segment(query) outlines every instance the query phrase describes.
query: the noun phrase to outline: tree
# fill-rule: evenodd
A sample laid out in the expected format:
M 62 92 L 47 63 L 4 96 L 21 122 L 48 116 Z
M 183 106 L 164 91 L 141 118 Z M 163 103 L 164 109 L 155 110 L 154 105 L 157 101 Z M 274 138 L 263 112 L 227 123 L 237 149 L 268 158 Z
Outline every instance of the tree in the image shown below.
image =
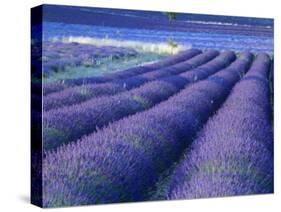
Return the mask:
M 176 20 L 176 13 L 174 12 L 166 12 L 163 14 L 167 15 L 167 16 L 170 22 L 171 21 Z

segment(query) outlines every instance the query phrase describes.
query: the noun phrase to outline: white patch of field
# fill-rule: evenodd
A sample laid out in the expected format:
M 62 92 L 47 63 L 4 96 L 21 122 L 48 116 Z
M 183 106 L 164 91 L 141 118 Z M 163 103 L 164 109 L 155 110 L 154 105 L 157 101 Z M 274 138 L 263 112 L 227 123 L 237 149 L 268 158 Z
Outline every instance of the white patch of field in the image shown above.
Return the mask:
M 181 51 L 192 48 L 192 46 L 191 45 L 185 46 L 173 43 L 174 42 L 164 42 L 156 43 L 139 41 L 125 40 L 119 40 L 107 38 L 99 38 L 80 36 L 70 36 L 66 37 L 62 37 L 60 38 L 54 37 L 50 40 L 56 42 L 58 41 L 63 42 L 75 42 L 83 44 L 89 44 L 97 46 L 114 46 L 119 47 L 132 48 L 140 52 L 150 52 L 160 54 L 175 54 Z

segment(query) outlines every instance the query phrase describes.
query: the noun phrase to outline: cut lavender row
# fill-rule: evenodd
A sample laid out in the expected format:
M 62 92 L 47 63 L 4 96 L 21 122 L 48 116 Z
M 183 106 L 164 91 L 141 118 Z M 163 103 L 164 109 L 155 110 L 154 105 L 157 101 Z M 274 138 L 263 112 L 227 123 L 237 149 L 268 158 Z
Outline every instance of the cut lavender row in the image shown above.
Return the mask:
M 44 150 L 52 149 L 75 140 L 86 134 L 93 132 L 98 127 L 102 127 L 110 122 L 117 120 L 124 117 L 149 108 L 158 103 L 166 99 L 182 89 L 189 83 L 202 79 L 227 66 L 235 59 L 235 53 L 231 52 L 225 52 L 213 60 L 192 71 L 185 72 L 179 76 L 174 76 L 165 78 L 147 83 L 140 87 L 120 94 L 109 97 L 96 98 L 80 104 L 48 111 L 44 115 L 43 123 L 44 129 Z
M 63 80 L 63 82 L 50 83 L 46 83 L 45 82 L 43 91 L 44 95 L 47 95 L 51 93 L 60 91 L 70 86 L 80 85 L 92 83 L 103 83 L 112 81 L 118 79 L 123 79 L 147 72 L 159 69 L 166 66 L 170 66 L 183 61 L 191 58 L 201 53 L 201 51 L 196 49 L 189 49 L 178 54 L 167 58 L 153 64 L 139 66 L 127 69 L 126 70 L 103 76 L 99 76 L 95 77 L 87 78 L 71 79 Z
M 154 186 L 160 174 L 176 161 L 184 148 L 191 142 L 196 132 L 225 99 L 233 86 L 240 78 L 239 74 L 245 71 L 251 62 L 244 59 L 244 66 L 236 63 L 216 74 L 224 84 L 211 80 L 205 80 L 189 86 L 178 94 L 161 103 L 149 110 L 120 120 L 99 131 L 88 136 L 75 143 L 58 148 L 56 152 L 49 152 L 46 156 L 43 163 L 44 207 L 75 205 L 135 201 L 146 200 L 148 189 Z
M 175 171 L 170 180 L 166 198 L 171 199 L 202 198 L 210 197 L 243 195 L 267 193 L 273 193 L 273 158 L 272 154 L 273 134 L 270 118 L 269 84 L 267 79 L 270 63 L 268 56 L 260 53 L 257 57 L 251 69 L 239 83 L 234 88 L 231 94 L 223 106 L 214 117 L 210 119 L 199 134 L 197 139 L 193 143 L 191 150 L 187 151 L 183 160 Z
M 46 96 L 43 102 L 43 108 L 45 111 L 58 108 L 67 105 L 77 104 L 92 98 L 97 97 L 108 95 L 112 95 L 132 89 L 140 86 L 148 82 L 159 78 L 177 74 L 191 69 L 203 64 L 212 59 L 218 55 L 218 51 L 213 50 L 209 50 L 204 53 L 196 56 L 188 60 L 169 67 L 167 67 L 150 72 L 140 75 L 121 80 L 117 80 L 113 82 L 104 83 L 98 84 L 92 84 L 77 86 L 63 90 L 64 91 L 54 93 Z

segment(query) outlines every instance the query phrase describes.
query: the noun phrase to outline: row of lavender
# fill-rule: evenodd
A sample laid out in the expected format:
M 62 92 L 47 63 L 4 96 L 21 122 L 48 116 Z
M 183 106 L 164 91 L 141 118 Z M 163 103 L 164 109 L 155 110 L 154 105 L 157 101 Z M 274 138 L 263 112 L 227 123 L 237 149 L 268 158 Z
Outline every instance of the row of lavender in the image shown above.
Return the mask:
M 127 70 L 120 71 L 113 74 L 107 74 L 106 76 L 98 77 L 83 78 L 71 80 L 68 80 L 64 83 L 42 83 L 42 81 L 32 81 L 32 97 L 31 95 L 32 101 L 32 108 L 35 110 L 32 112 L 39 113 L 42 109 L 42 86 L 43 88 L 43 94 L 46 95 L 58 91 L 62 90 L 69 86 L 70 87 L 75 86 L 82 89 L 78 89 L 78 95 L 80 94 L 83 96 L 85 90 L 84 87 L 79 87 L 79 85 L 83 84 L 96 84 L 108 82 L 115 81 L 131 77 L 137 75 L 156 70 L 166 66 L 170 66 L 185 60 L 187 60 L 197 55 L 203 53 L 199 50 L 195 49 L 189 49 L 191 50 L 184 51 L 174 56 L 171 56 L 158 62 L 146 65 L 139 66 L 127 69 Z M 39 57 L 41 50 L 39 45 L 33 45 L 32 47 L 37 49 L 32 51 L 34 57 Z M 47 103 L 49 98 L 44 98 L 45 105 L 43 110 L 47 110 Z M 219 52 L 215 51 L 211 51 L 210 57 L 214 57 Z M 74 91 L 72 95 L 68 95 L 67 98 L 73 99 Z M 31 61 L 33 62 L 35 61 L 39 62 L 39 58 L 37 58 Z M 58 99 L 59 103 L 57 104 L 61 104 L 62 100 Z M 69 44 L 74 46 L 77 44 L 73 43 Z M 38 69 L 41 73 L 41 65 Z M 67 93 L 66 91 L 61 93 Z
M 43 74 L 46 75 L 52 74 L 52 72 L 64 71 L 66 67 L 73 66 L 89 66 L 98 65 L 102 59 L 110 59 L 110 60 L 123 58 L 124 57 L 132 57 L 137 55 L 136 51 L 132 49 L 126 48 L 109 46 L 105 46 L 99 47 L 91 45 L 74 43 L 50 42 L 43 42 L 44 49 L 42 57 L 43 69 Z
M 272 191 L 272 138 L 271 125 L 269 120 L 270 106 L 267 102 L 269 95 L 268 91 L 267 72 L 270 61 L 266 55 L 258 55 L 251 67 L 253 55 L 249 53 L 241 54 L 235 62 L 229 51 L 219 56 L 196 70 L 151 82 L 155 83 L 166 82 L 158 85 L 165 88 L 163 93 L 151 88 L 152 95 L 156 95 L 158 100 L 153 103 L 147 95 L 136 100 L 142 105 L 138 111 L 146 110 L 132 116 L 124 117 L 132 113 L 126 114 L 116 119 L 125 118 L 114 122 L 101 129 L 91 129 L 92 133 L 75 142 L 60 147 L 53 151 L 46 152 L 43 165 L 45 207 L 102 203 L 137 201 L 149 199 L 151 190 L 156 190 L 159 177 L 177 161 L 181 158 L 183 151 L 192 143 L 191 147 L 186 150 L 183 158 L 173 174 L 169 176 L 165 191 L 165 198 L 177 198 L 214 196 L 255 193 L 263 193 Z M 122 113 L 128 109 L 134 108 L 135 104 L 124 104 L 119 110 L 100 114 L 100 117 L 109 117 L 113 114 Z M 250 71 L 235 87 L 227 101 L 214 117 L 207 122 L 208 118 L 222 105 L 233 87 L 250 67 Z M 81 119 L 74 124 L 78 130 L 73 127 L 66 131 L 76 130 L 77 135 L 86 126 Z M 206 172 L 200 169 L 207 161 L 211 161 L 211 172 Z M 168 91 L 165 97 L 161 97 L 166 91 L 167 82 L 174 86 L 174 91 Z M 193 143 L 195 135 L 206 122 L 205 127 Z M 193 84 L 189 83 L 196 78 L 205 80 Z M 126 100 L 131 100 L 125 94 L 133 90 L 116 95 L 124 95 Z M 244 172 L 240 173 L 238 169 L 240 165 L 244 167 Z M 229 121 L 224 125 L 221 120 L 225 118 Z M 93 117 L 88 119 L 87 123 L 94 121 Z M 76 117 L 86 112 L 81 110 Z M 148 84 L 136 89 L 147 88 Z M 152 107 L 156 102 L 160 103 Z M 65 120 L 69 122 L 76 120 Z M 234 138 L 237 134 L 238 140 Z
M 104 76 L 100 76 L 84 78 L 70 79 L 66 79 L 62 81 L 57 82 L 49 83 L 44 82 L 43 87 L 43 94 L 46 95 L 56 92 L 61 91 L 69 87 L 88 84 L 95 83 L 102 83 L 109 82 L 114 80 L 127 78 L 136 75 L 141 74 L 161 68 L 167 66 L 173 65 L 184 60 L 186 60 L 202 52 L 196 49 L 192 49 L 190 50 L 184 51 L 174 56 L 172 56 L 155 63 L 130 68 L 126 70 L 108 74 Z M 42 89 L 38 89 L 42 85 L 39 83 L 33 83 L 32 85 L 34 89 L 32 90 L 38 91 Z M 38 71 L 41 71 L 41 65 L 38 66 Z M 41 92 L 36 94 L 41 96 Z M 31 61 L 35 62 L 38 60 L 33 60 Z
M 91 98 L 108 94 L 113 94 L 130 88 L 128 86 L 124 87 L 124 84 L 128 83 L 132 88 L 138 86 L 133 81 L 138 80 L 137 75 L 139 75 L 154 71 L 162 68 L 172 66 L 183 61 L 191 58 L 202 53 L 200 50 L 194 49 L 189 49 L 191 50 L 183 51 L 176 55 L 168 57 L 155 63 L 130 68 L 125 70 L 99 77 L 94 77 L 74 79 L 63 82 L 55 83 L 50 83 L 32 82 L 32 101 L 36 110 L 41 112 L 41 97 L 42 89 L 45 96 L 43 109 L 46 110 L 53 109 L 60 106 L 73 104 L 84 101 Z M 152 76 L 147 76 L 147 80 L 143 82 L 139 80 L 139 85 L 154 78 L 161 77 L 161 72 Z M 216 51 L 209 51 L 210 53 L 206 55 L 206 59 L 214 57 L 219 53 Z M 201 56 L 195 59 L 193 63 L 205 61 L 200 61 Z M 182 68 L 187 68 L 188 63 Z M 125 80 L 126 78 L 130 78 L 129 80 Z M 114 90 L 116 86 L 118 90 Z M 164 78 L 165 73 L 162 74 Z M 111 83 L 115 82 L 115 84 Z
M 44 95 L 50 94 L 51 93 L 60 91 L 68 87 L 83 85 L 88 84 L 97 83 L 95 84 L 109 82 L 120 79 L 123 79 L 148 72 L 161 68 L 168 66 L 173 65 L 177 63 L 188 59 L 200 53 L 201 53 L 201 51 L 196 49 L 192 49 L 190 50 L 184 51 L 174 56 L 172 56 L 155 63 L 133 67 L 126 70 L 108 74 L 104 76 L 100 76 L 84 78 L 70 79 L 63 80 L 62 82 L 52 83 L 45 83 L 43 86 L 43 91 Z
M 95 84 L 97 83 L 92 83 L 84 85 L 71 87 L 60 92 L 58 92 L 48 95 L 44 99 L 44 110 L 48 110 L 53 109 L 67 105 L 77 104 L 83 101 L 94 98 L 102 96 L 114 95 L 121 92 L 127 91 L 140 86 L 148 82 L 152 81 L 156 79 L 162 78 L 181 73 L 203 64 L 218 55 L 218 51 L 212 50 L 206 51 L 204 54 L 194 55 L 197 54 L 197 50 L 190 50 L 188 56 L 187 60 L 177 63 L 174 59 L 172 65 L 163 67 L 159 65 L 152 69 L 146 69 L 151 71 L 146 71 L 139 66 L 137 70 L 142 70 L 139 75 L 136 73 L 132 76 L 133 72 L 123 71 L 119 73 L 121 74 L 116 74 L 111 82 L 103 83 Z M 119 76 L 126 77 L 125 79 L 117 79 L 121 77 Z M 188 59 L 193 56 L 195 56 L 190 59 Z
M 270 61 L 267 55 L 260 54 L 256 60 L 254 65 L 248 73 L 234 88 L 231 94 L 220 110 L 209 120 L 193 143 L 191 148 L 186 151 L 182 160 L 166 184 L 166 190 L 165 197 L 169 199 L 198 198 L 207 197 L 241 195 L 250 194 L 273 193 L 273 131 L 271 125 L 270 116 L 271 112 L 268 76 L 270 68 Z
M 168 68 L 160 69 L 156 71 L 148 73 L 155 80 L 138 87 L 141 83 L 135 79 L 135 77 L 126 79 L 127 83 L 137 88 L 126 91 L 116 95 L 97 98 L 92 98 L 80 104 L 76 104 L 52 110 L 45 112 L 43 121 L 44 131 L 43 137 L 44 139 L 44 149 L 48 150 L 56 147 L 76 140 L 84 135 L 104 126 L 111 122 L 115 121 L 124 117 L 152 107 L 156 104 L 167 99 L 182 89 L 188 84 L 205 78 L 209 75 L 230 64 L 235 58 L 234 52 L 225 52 L 209 62 L 205 63 L 218 54 L 218 51 L 205 51 L 207 52 L 194 57 L 187 61 Z M 107 90 L 110 90 L 109 86 L 105 83 Z M 179 75 L 173 75 L 179 72 L 184 72 Z M 191 71 L 190 68 L 200 66 Z M 203 63 L 205 65 L 198 66 Z M 99 84 L 99 86 L 104 84 Z

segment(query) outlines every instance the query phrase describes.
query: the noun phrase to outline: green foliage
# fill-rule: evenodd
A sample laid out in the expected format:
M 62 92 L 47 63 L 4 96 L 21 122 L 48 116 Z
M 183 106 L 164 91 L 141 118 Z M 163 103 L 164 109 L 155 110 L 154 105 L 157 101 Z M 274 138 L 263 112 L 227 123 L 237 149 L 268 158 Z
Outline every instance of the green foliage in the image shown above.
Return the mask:
M 168 45 L 172 47 L 173 48 L 179 47 L 178 46 L 178 45 L 172 38 L 168 38 L 167 41 Z
M 166 14 L 170 22 L 171 21 L 176 20 L 176 13 L 174 12 L 164 12 L 165 16 Z

